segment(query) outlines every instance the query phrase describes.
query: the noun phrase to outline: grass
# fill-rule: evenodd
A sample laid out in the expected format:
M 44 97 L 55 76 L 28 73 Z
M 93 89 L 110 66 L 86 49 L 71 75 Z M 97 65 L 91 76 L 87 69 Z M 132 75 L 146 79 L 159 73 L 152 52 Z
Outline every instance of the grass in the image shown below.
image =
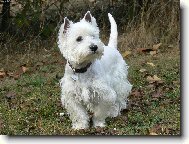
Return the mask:
M 62 107 L 60 99 L 60 94 L 59 79 L 63 76 L 65 61 L 60 53 L 57 49 L 43 50 L 37 53 L 30 51 L 28 55 L 17 53 L 18 54 L 1 55 L 0 69 L 3 68 L 5 72 L 19 73 L 18 77 L 7 75 L 0 79 L 0 133 L 7 135 L 180 135 L 181 130 L 180 129 L 180 49 L 177 47 L 169 47 L 166 45 L 162 45 L 158 50 L 158 54 L 153 56 L 146 52 L 140 53 L 135 49 L 132 50 L 130 55 L 125 58 L 130 67 L 129 70 L 129 79 L 133 86 L 132 92 L 128 99 L 128 108 L 122 112 L 122 115 L 115 118 L 107 118 L 107 127 L 103 128 L 94 128 L 92 127 L 88 129 L 75 131 L 71 129 L 71 122 L 66 114 L 66 110 Z M 161 82 L 157 82 L 149 83 L 146 77 L 156 75 L 161 78 Z M 28 70 L 24 73 L 20 71 L 20 66 L 24 64 Z M 154 67 L 147 64 L 148 61 L 155 65 Z M 146 72 L 140 72 L 140 69 L 146 69 Z M 59 114 L 64 112 L 65 116 L 60 116 Z

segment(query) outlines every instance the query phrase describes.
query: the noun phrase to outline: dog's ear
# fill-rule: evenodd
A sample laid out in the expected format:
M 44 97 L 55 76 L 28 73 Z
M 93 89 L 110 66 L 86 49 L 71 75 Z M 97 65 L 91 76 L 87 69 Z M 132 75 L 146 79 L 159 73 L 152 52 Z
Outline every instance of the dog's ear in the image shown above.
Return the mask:
M 63 29 L 63 33 L 66 33 L 68 29 L 69 28 L 71 23 L 67 17 L 64 18 Z
M 82 20 L 86 21 L 93 25 L 93 26 L 97 27 L 96 19 L 91 15 L 90 11 L 87 11 L 87 12 Z
M 67 17 L 64 18 L 64 22 L 60 27 L 58 37 L 58 44 L 59 48 L 62 48 L 63 46 L 63 42 L 66 40 L 64 40 L 66 36 L 66 34 L 68 31 L 68 30 L 73 23 L 74 22 L 70 21 Z
M 92 21 L 92 16 L 90 12 L 91 11 L 87 11 L 87 12 L 84 17 L 84 18 L 86 21 L 91 23 Z

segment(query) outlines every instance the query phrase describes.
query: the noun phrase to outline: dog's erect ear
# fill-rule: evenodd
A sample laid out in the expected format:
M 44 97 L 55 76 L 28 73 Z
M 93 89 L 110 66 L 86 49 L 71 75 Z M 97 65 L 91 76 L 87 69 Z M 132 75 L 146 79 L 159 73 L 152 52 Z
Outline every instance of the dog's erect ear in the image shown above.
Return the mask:
M 68 18 L 66 16 L 64 19 L 64 25 L 63 23 L 64 27 L 63 33 L 66 33 L 68 29 L 70 26 L 70 22 Z
M 92 16 L 90 12 L 91 11 L 87 11 L 87 12 L 84 17 L 84 18 L 86 21 L 91 23 L 92 21 Z
M 91 15 L 90 11 L 87 11 L 87 12 L 82 20 L 86 21 L 93 25 L 93 26 L 97 27 L 96 19 Z
M 64 18 L 64 22 L 60 27 L 58 37 L 58 45 L 60 49 L 62 48 L 64 43 L 62 43 L 66 40 L 64 40 L 68 31 L 70 27 L 73 23 L 74 22 L 70 21 L 67 17 Z

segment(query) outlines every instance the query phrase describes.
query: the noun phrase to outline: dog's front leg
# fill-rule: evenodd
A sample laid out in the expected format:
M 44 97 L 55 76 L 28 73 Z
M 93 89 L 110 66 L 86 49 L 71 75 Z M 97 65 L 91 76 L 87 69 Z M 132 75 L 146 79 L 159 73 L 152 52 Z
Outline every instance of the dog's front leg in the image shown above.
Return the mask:
M 103 127 L 107 124 L 105 124 L 105 120 L 109 115 L 110 117 L 110 113 L 113 105 L 114 107 L 117 96 L 115 91 L 109 86 L 105 83 L 98 81 L 100 82 L 95 82 L 94 85 L 95 93 L 97 93 L 99 99 L 98 103 L 95 107 L 94 110 L 93 123 L 94 127 L 101 126 L 99 127 Z
M 63 95 L 62 98 L 62 102 L 64 103 L 65 107 L 66 108 L 68 113 L 69 113 L 69 116 L 72 122 L 72 128 L 75 129 L 84 129 L 88 128 L 89 117 L 88 116 L 86 109 L 82 106 L 80 102 L 76 100 L 73 96 L 68 96 L 67 94 L 67 97 L 66 101 Z

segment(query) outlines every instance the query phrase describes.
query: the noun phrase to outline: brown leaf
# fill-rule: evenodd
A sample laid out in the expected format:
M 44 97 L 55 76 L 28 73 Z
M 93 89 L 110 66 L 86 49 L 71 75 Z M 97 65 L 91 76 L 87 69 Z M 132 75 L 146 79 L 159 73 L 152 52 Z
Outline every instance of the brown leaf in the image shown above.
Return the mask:
M 149 52 L 154 50 L 150 48 L 137 48 L 137 51 L 141 53 L 144 52 Z
M 139 70 L 141 73 L 148 71 L 147 70 L 143 68 Z
M 124 58 L 131 54 L 131 51 L 124 51 L 126 52 L 122 53 L 122 55 Z
M 156 66 L 151 62 L 147 62 L 146 64 L 151 66 L 154 67 Z
M 161 132 L 161 127 L 158 123 L 158 125 L 156 125 L 149 129 L 149 134 L 152 135 L 159 135 L 157 134 Z
M 152 132 L 148 135 L 159 135 L 157 133 L 153 132 Z
M 157 54 L 157 52 L 155 51 L 150 51 L 150 55 L 152 55 L 152 56 Z
M 163 43 L 158 43 L 160 44 L 153 45 L 153 50 L 157 50 L 162 44 Z
M 21 68 L 23 72 L 24 73 L 28 71 L 28 68 L 27 67 L 23 65 L 22 67 L 21 65 Z
M 154 75 L 153 77 L 151 76 L 147 76 L 147 81 L 150 83 L 158 82 L 162 80 L 156 76 L 158 75 Z
M 154 75 L 153 77 L 155 81 L 161 81 L 161 79 L 156 76 L 158 75 Z
M 2 71 L 0 71 L 0 78 L 4 78 L 6 75 L 6 73 Z

